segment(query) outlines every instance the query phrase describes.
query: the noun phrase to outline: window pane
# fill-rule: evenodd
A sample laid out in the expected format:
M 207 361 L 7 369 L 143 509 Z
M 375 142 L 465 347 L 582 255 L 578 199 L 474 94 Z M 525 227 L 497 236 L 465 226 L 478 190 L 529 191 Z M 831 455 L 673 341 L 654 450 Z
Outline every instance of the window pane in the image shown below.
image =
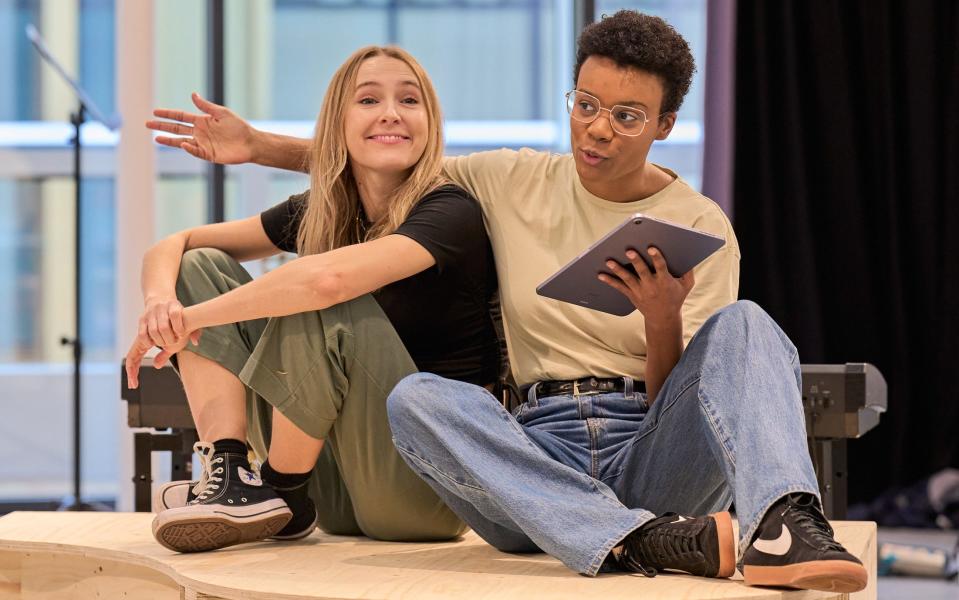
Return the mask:
M 24 33 L 25 25 L 39 21 L 39 2 L 26 2 L 10 0 L 1 0 L 0 5 L 0 120 L 36 120 L 41 118 L 39 96 L 39 56 Z
M 558 149 L 567 147 L 562 93 L 568 88 L 571 68 L 571 11 L 565 4 L 547 0 L 487 0 L 392 2 L 277 0 L 273 2 L 249 2 L 240 10 L 227 6 L 227 95 L 230 106 L 250 119 L 314 122 L 332 73 L 353 51 L 367 44 L 398 44 L 410 52 L 422 63 L 436 85 L 447 122 L 495 121 L 509 123 L 528 121 L 545 125 L 545 135 L 534 136 L 528 144 L 515 144 L 507 134 L 502 139 L 476 138 L 475 127 L 447 127 L 450 151 L 507 145 L 528 145 Z
M 0 361 L 23 362 L 67 362 L 73 359 L 71 351 L 60 344 L 60 337 L 74 337 L 74 272 L 75 266 L 74 233 L 74 193 L 72 179 L 65 177 L 47 177 L 41 179 L 19 180 L 0 180 L 0 289 L 0 322 L 12 324 L 0 334 Z M 84 360 L 112 360 L 115 327 L 114 294 L 114 235 L 113 180 L 85 179 L 82 218 L 82 307 Z
M 439 7 L 432 9 L 408 9 L 399 11 L 399 43 L 421 61 L 433 79 L 443 102 L 446 118 L 452 120 L 525 120 L 556 119 L 562 110 L 563 97 L 555 98 L 555 54 L 549 46 L 553 37 L 553 11 L 551 2 L 517 2 L 498 4 L 471 2 L 461 6 Z
M 79 81 L 107 117 L 115 112 L 114 82 L 115 78 L 115 56 L 114 49 L 115 43 L 114 0 L 81 0 L 81 10 L 79 15 L 80 39 L 80 60 Z
M 72 350 L 60 338 L 75 336 L 75 192 L 67 121 L 78 105 L 70 89 L 40 57 L 23 32 L 28 23 L 36 25 L 54 55 L 108 116 L 114 111 L 114 0 L 0 0 L 0 121 L 22 121 L 0 138 L 0 147 L 5 173 L 0 176 L 0 323 L 0 381 L 4 419 L 0 423 L 0 452 L 6 455 L 30 455 L 32 461 L 6 461 L 0 469 L 0 500 L 58 500 L 71 489 Z M 82 211 L 82 315 L 84 423 L 83 456 L 84 491 L 88 498 L 111 500 L 117 490 L 116 451 L 120 405 L 115 388 L 115 221 L 112 147 L 85 148 Z
M 155 76 L 155 90 L 157 106 L 194 110 L 189 95 L 195 91 L 206 95 L 206 56 L 207 34 L 206 1 L 186 0 L 163 0 L 154 2 L 155 17 L 154 30 L 156 71 Z
M 156 187 L 156 239 L 158 240 L 171 234 L 188 228 L 201 225 L 207 222 L 207 179 L 203 176 L 161 175 Z
M 9 362 L 23 360 L 37 360 L 41 354 L 37 347 L 37 321 L 34 311 L 39 304 L 39 291 L 38 263 L 40 259 L 40 240 L 37 234 L 40 218 L 40 204 L 34 200 L 37 194 L 34 184 L 9 180 L 0 180 L 0 321 L 8 325 L 0 329 L 0 362 Z

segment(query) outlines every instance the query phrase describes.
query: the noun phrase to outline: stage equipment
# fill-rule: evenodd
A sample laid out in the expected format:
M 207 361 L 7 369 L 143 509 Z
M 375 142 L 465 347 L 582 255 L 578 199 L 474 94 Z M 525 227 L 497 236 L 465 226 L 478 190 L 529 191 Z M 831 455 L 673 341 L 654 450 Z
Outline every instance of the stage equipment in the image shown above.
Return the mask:
M 73 496 L 65 498 L 59 510 L 93 510 L 93 506 L 83 502 L 81 498 L 81 367 L 83 350 L 81 332 L 81 293 L 82 289 L 81 262 L 81 243 L 82 225 L 81 220 L 82 146 L 81 129 L 88 115 L 105 126 L 111 131 L 119 128 L 121 119 L 116 115 L 106 117 L 86 92 L 67 72 L 51 53 L 37 30 L 31 23 L 26 28 L 26 35 L 46 63 L 52 67 L 74 93 L 78 100 L 78 110 L 70 115 L 70 121 L 74 129 L 72 141 L 74 170 L 73 177 L 75 185 L 75 307 L 75 337 L 61 337 L 61 344 L 73 346 Z
M 887 409 L 887 383 L 876 367 L 868 363 L 847 363 L 843 365 L 811 364 L 801 365 L 802 377 L 802 399 L 806 423 L 808 445 L 819 483 L 825 514 L 829 519 L 842 519 L 846 517 L 848 481 L 846 440 L 860 437 L 877 425 L 881 416 Z

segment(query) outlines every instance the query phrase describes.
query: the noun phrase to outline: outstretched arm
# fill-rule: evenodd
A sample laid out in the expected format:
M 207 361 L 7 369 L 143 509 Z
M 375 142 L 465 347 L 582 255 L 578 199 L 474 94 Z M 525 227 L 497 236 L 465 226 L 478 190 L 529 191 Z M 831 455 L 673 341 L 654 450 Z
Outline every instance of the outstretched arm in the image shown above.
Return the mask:
M 191 96 L 194 104 L 202 113 L 194 113 L 178 110 L 161 108 L 154 110 L 154 116 L 164 120 L 151 120 L 144 123 L 148 129 L 183 137 L 157 136 L 156 141 L 161 144 L 181 149 L 200 159 L 221 164 L 239 164 L 252 162 L 258 164 L 287 170 L 308 172 L 311 141 L 258 130 L 227 107 L 210 102 L 195 92 Z

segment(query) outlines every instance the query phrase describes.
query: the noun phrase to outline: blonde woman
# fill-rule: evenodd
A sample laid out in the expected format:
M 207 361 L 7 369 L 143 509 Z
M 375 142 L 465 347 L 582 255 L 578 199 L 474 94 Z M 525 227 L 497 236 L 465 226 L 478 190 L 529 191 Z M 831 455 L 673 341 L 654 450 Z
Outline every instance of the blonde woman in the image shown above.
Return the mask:
M 468 194 L 441 177 L 442 141 L 440 106 L 430 79 L 412 56 L 396 47 L 370 47 L 359 49 L 334 74 L 317 121 L 310 166 L 311 189 L 252 218 L 188 229 L 160 241 L 144 256 L 142 280 L 145 308 L 125 365 L 132 388 L 136 386 L 139 361 L 152 346 L 162 347 L 155 364 L 173 360 L 180 373 L 199 432 L 203 471 L 199 482 L 166 485 L 155 500 L 154 536 L 161 544 L 175 551 L 203 551 L 267 538 L 294 539 L 310 534 L 317 524 L 330 533 L 409 541 L 449 539 L 460 535 L 466 527 L 404 463 L 392 444 L 384 400 L 397 382 L 413 372 L 426 371 L 481 385 L 494 384 L 500 371 L 500 348 L 490 310 L 496 291 L 495 271 L 480 208 Z M 296 251 L 299 257 L 254 280 L 239 263 L 285 251 Z M 264 462 L 258 474 L 248 463 L 246 440 Z M 175 118 L 202 126 L 194 115 L 177 113 Z M 189 127 L 176 125 L 178 132 L 190 135 Z

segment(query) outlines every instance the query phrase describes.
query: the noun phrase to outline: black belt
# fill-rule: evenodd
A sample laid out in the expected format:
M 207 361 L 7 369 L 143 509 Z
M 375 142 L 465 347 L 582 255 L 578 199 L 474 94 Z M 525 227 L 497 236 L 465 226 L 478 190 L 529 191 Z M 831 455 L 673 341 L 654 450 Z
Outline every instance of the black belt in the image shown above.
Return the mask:
M 525 386 L 521 389 L 523 399 L 527 398 L 531 385 L 536 385 L 536 396 L 543 397 L 570 394 L 576 395 L 592 393 L 623 393 L 625 389 L 624 377 L 608 378 L 586 377 L 581 379 L 560 381 L 543 381 Z M 633 380 L 633 392 L 645 393 L 645 382 Z

